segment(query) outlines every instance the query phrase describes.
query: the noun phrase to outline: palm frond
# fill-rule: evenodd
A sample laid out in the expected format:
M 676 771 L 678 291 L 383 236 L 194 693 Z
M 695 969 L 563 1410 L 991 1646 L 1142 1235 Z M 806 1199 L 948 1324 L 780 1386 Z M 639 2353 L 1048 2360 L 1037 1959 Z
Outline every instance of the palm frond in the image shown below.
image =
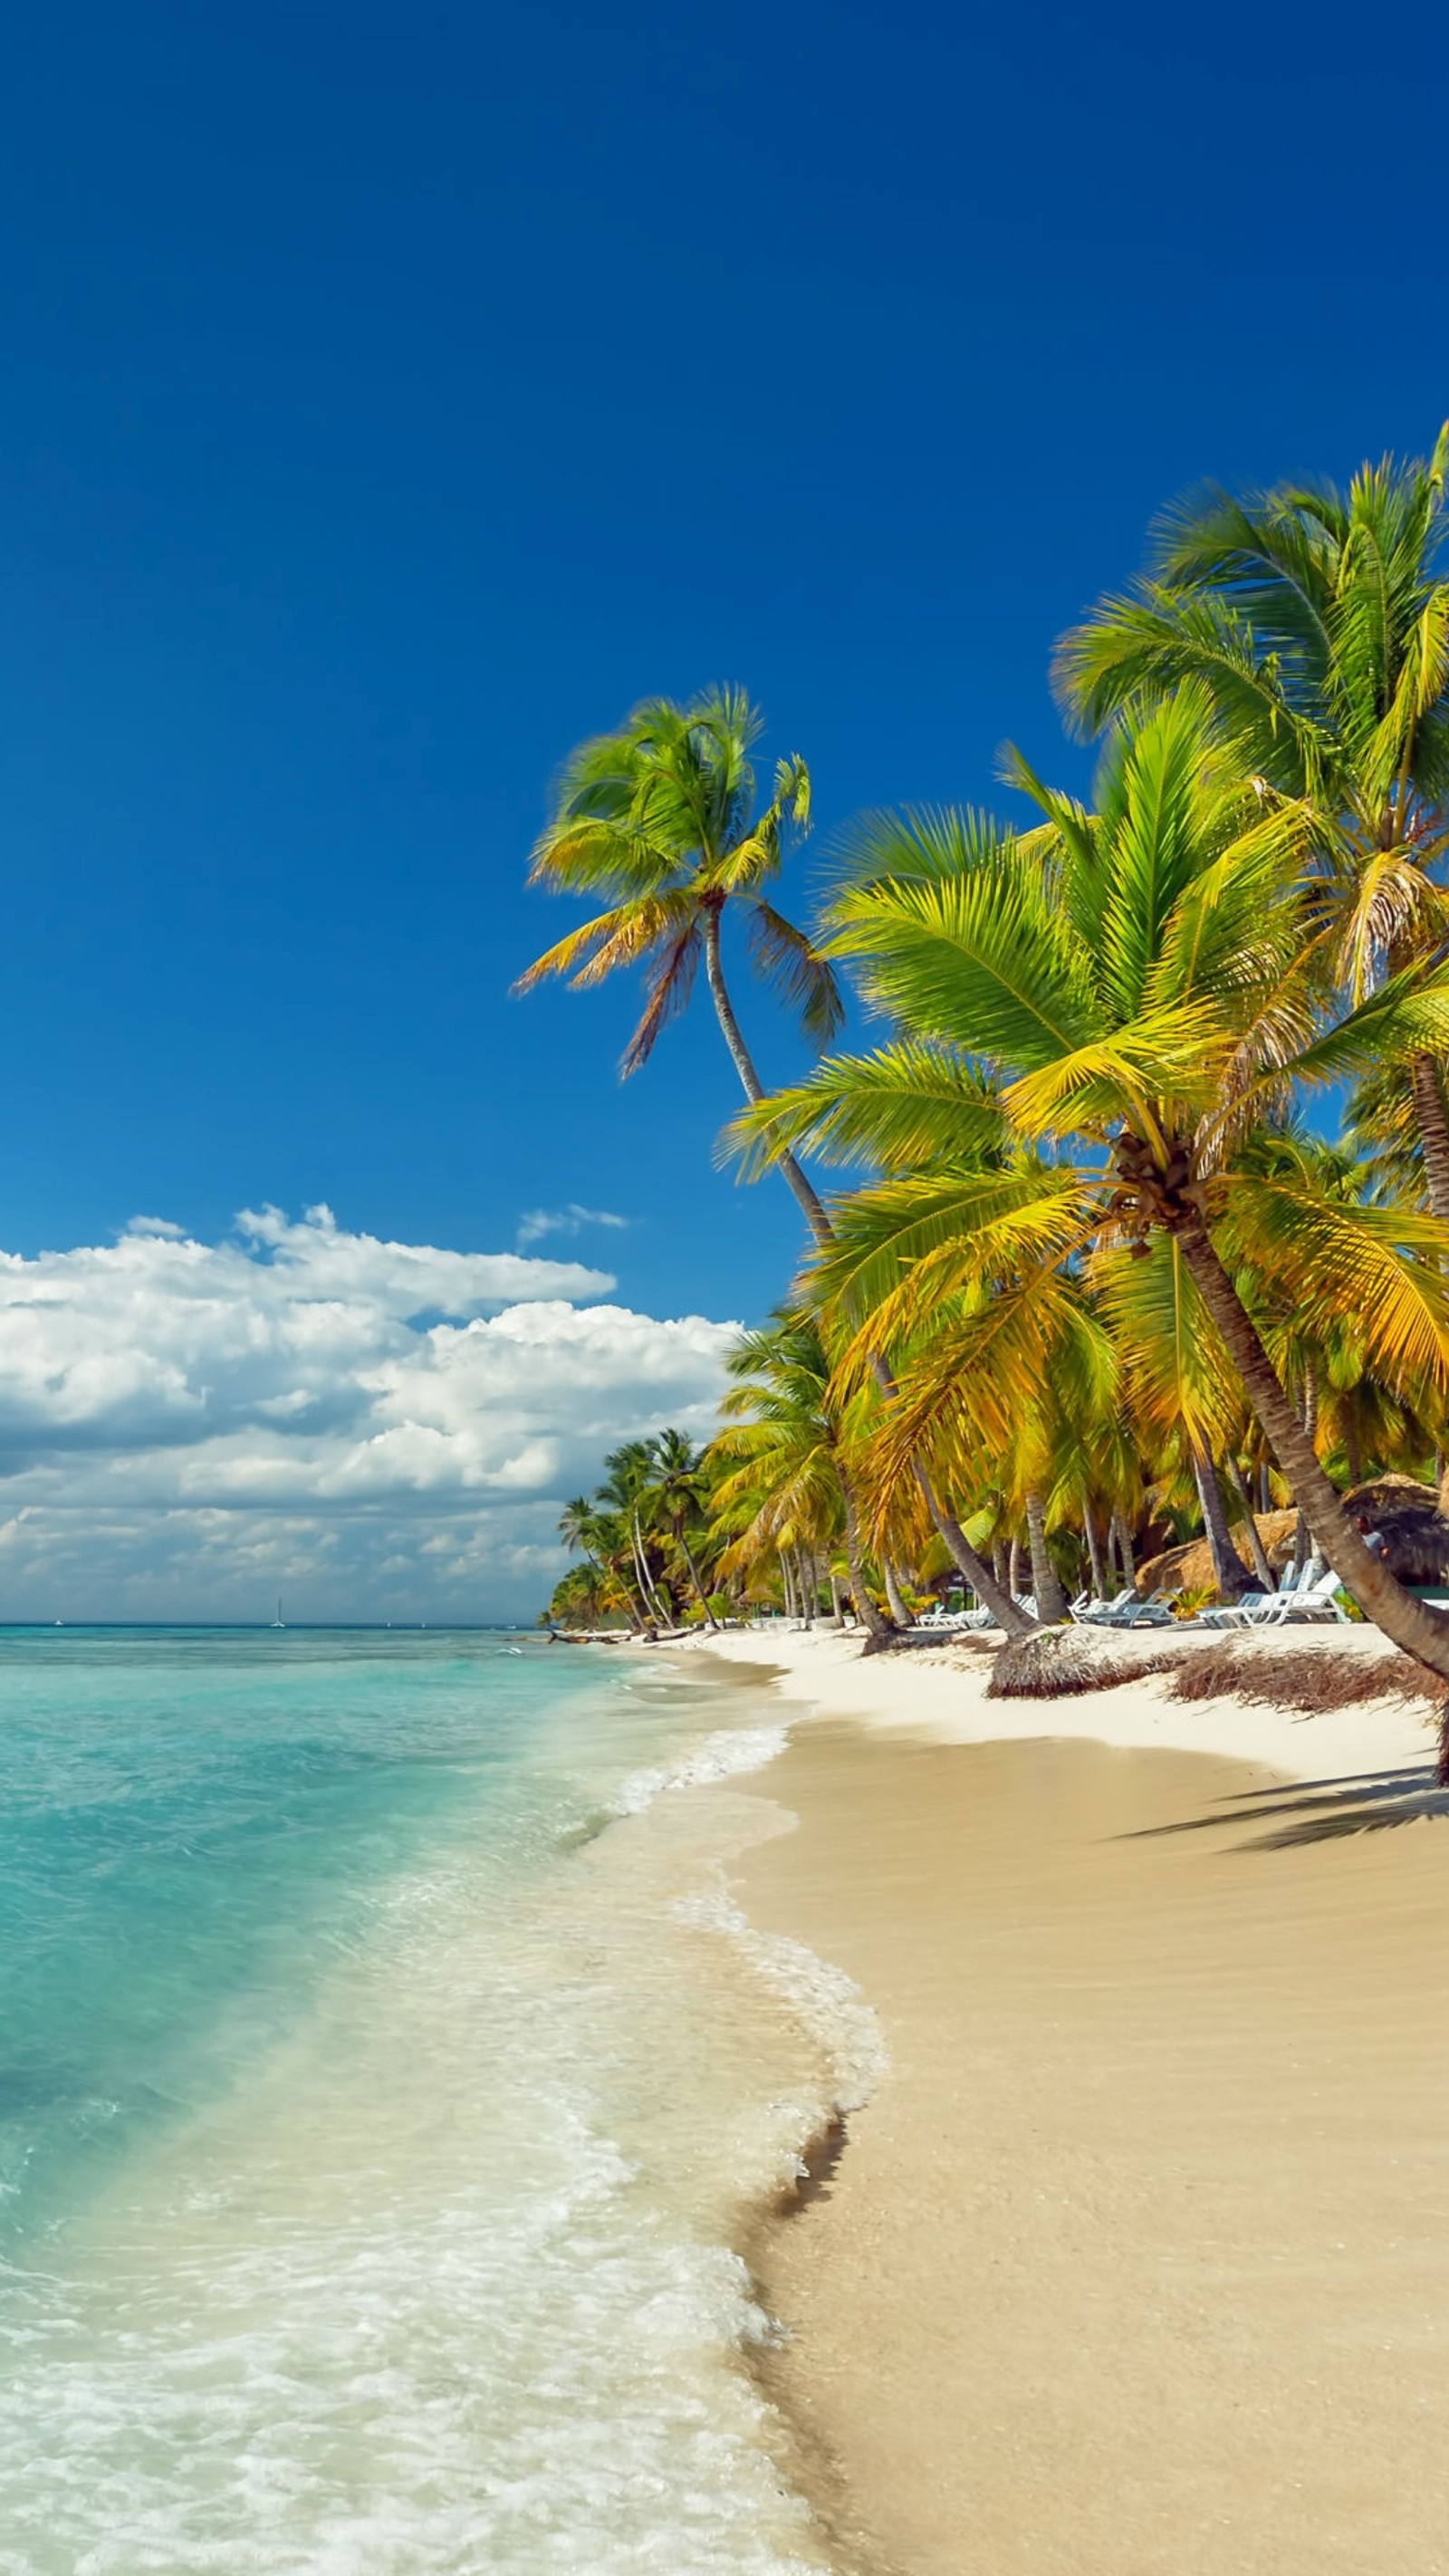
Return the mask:
M 800 1083 L 770 1095 L 732 1121 L 724 1136 L 725 1151 L 740 1154 L 743 1177 L 755 1178 L 785 1151 L 806 1150 L 830 1162 L 868 1161 L 890 1168 L 943 1160 L 964 1164 L 1001 1158 L 1007 1135 L 996 1091 L 978 1069 L 948 1049 L 903 1040 L 867 1055 L 828 1057 Z
M 567 934 L 530 966 L 511 988 L 517 994 L 526 994 L 549 976 L 567 976 L 576 989 L 594 986 L 619 967 L 633 965 L 667 941 L 678 938 L 682 927 L 694 916 L 687 897 L 676 894 L 638 899 L 618 906 Z
M 1290 1278 L 1299 1328 L 1322 1341 L 1347 1312 L 1379 1372 L 1399 1390 L 1427 1381 L 1441 1392 L 1449 1388 L 1449 1282 L 1442 1267 L 1449 1258 L 1449 1228 L 1430 1216 L 1406 1209 L 1337 1200 L 1287 1180 L 1241 1171 L 1229 1183 L 1229 1244 L 1266 1274 Z
M 1064 1046 L 1081 1046 L 1101 1032 L 1089 970 L 1038 871 L 1013 863 L 1009 850 L 956 878 L 890 880 L 836 900 L 826 953 L 854 960 L 864 994 L 876 1007 L 901 1019 L 913 1032 L 1015 1070 L 1050 1063 Z
M 747 906 L 746 933 L 753 962 L 765 982 L 782 998 L 794 1013 L 806 1035 L 818 1045 L 826 1045 L 845 1019 L 844 1003 L 834 969 L 809 938 L 758 895 Z
M 645 1065 L 663 1028 L 688 1005 L 703 943 L 697 920 L 692 915 L 661 954 L 648 979 L 645 1007 L 621 1058 L 621 1076 L 626 1079 Z

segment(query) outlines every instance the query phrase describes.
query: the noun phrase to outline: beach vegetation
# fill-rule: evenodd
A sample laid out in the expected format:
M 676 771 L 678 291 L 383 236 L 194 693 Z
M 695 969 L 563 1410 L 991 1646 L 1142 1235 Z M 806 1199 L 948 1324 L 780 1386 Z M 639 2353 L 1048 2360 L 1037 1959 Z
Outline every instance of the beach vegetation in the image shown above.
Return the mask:
M 767 924 L 756 949 L 823 1051 L 801 1079 L 768 1093 L 738 1051 L 715 984 L 725 903 L 750 904 L 809 809 L 802 765 L 781 763 L 772 801 L 757 815 L 748 753 L 756 718 L 738 694 L 646 710 L 570 764 L 534 866 L 540 879 L 615 901 L 529 970 L 588 979 L 648 956 L 647 1001 L 625 1063 L 642 1062 L 703 957 L 746 1102 L 726 1140 L 746 1178 L 779 1168 L 797 1196 L 809 1238 L 788 1304 L 742 1348 L 700 1493 L 725 1583 L 772 1581 L 808 1612 L 834 1550 L 860 1612 L 903 1625 L 914 1601 L 961 1578 L 1018 1636 L 1059 1620 L 1078 1580 L 1100 1595 L 1200 1530 L 1216 1594 L 1271 1588 L 1286 1556 L 1321 1555 L 1353 1602 L 1422 1667 L 1449 1680 L 1449 1626 L 1353 1497 L 1375 1473 L 1439 1483 L 1449 1407 L 1449 894 L 1449 584 L 1441 568 L 1448 431 L 1425 461 L 1365 467 L 1351 485 L 1195 496 L 1159 528 L 1147 574 L 1090 613 L 1058 648 L 1055 680 L 1071 724 L 1100 738 L 1090 798 L 1055 787 L 1015 752 L 1003 763 L 1013 816 L 967 807 L 868 814 L 840 835 L 818 922 L 786 939 Z M 882 1028 L 872 1046 L 833 1048 L 845 986 Z M 809 1342 L 809 1403 L 786 1382 Z

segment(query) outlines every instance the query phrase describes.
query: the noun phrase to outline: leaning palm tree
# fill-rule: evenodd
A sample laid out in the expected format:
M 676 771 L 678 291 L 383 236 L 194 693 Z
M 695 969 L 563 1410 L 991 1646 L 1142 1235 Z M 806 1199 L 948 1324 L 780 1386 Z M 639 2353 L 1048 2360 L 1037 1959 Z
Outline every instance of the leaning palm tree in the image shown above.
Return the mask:
M 747 1100 L 758 1101 L 764 1092 L 725 983 L 721 936 L 725 914 L 742 920 L 755 966 L 817 1044 L 826 1042 L 841 1023 L 842 1007 L 834 972 L 809 939 L 767 900 L 764 890 L 779 871 L 790 831 L 809 828 L 809 771 L 797 755 L 778 762 L 771 802 L 757 810 L 752 753 L 763 719 L 741 690 L 709 689 L 684 707 L 663 699 L 646 701 L 616 731 L 585 742 L 564 765 L 547 825 L 533 852 L 529 883 L 605 902 L 606 908 L 551 947 L 521 976 L 515 989 L 525 993 L 550 976 L 566 976 L 577 990 L 642 964 L 646 970 L 644 1007 L 621 1060 L 625 1077 L 643 1067 L 667 1023 L 687 1005 L 702 957 L 715 1014 Z M 819 1239 L 826 1221 L 817 1195 L 793 1156 L 780 1165 L 812 1233 Z
M 856 1351 L 926 1334 L 933 1312 L 952 1313 L 951 1367 L 969 1368 L 976 1348 L 994 1350 L 1001 1406 L 1030 1392 L 1012 1380 L 1014 1337 L 1030 1352 L 1033 1314 L 1062 1305 L 1073 1270 L 1095 1248 L 1171 1240 L 1330 1566 L 1387 1635 L 1449 1680 L 1449 1622 L 1405 1591 L 1371 1552 L 1345 1512 L 1234 1281 L 1236 1267 L 1294 1273 L 1302 1315 L 1323 1325 L 1352 1312 L 1385 1378 L 1449 1388 L 1449 1298 L 1440 1267 L 1449 1233 L 1432 1215 L 1341 1200 L 1255 1164 L 1246 1140 L 1298 1081 L 1341 1081 L 1371 1057 L 1449 1045 L 1449 964 L 1412 963 L 1353 1008 L 1331 1011 L 1309 972 L 1319 896 L 1300 805 L 1246 780 L 1191 683 L 1108 739 L 1091 812 L 1017 771 L 1045 816 L 1028 834 L 961 834 L 962 864 L 922 868 L 920 831 L 878 820 L 865 832 L 857 873 L 834 903 L 831 952 L 854 959 L 868 1001 L 897 1018 L 919 1056 L 912 1101 L 905 1057 L 883 1085 L 881 1059 L 837 1059 L 737 1124 L 757 1154 L 914 1131 L 918 1168 L 889 1174 L 840 1209 L 836 1242 L 814 1264 L 820 1292 L 852 1315 Z M 962 1151 L 973 1121 L 966 1072 L 990 1076 L 1006 1126 L 1029 1151 L 994 1162 Z M 897 1438 L 908 1449 L 941 1399 L 927 1371 L 897 1400 Z
M 817 947 L 766 900 L 761 890 L 778 871 L 790 829 L 808 829 L 811 787 L 804 762 L 795 756 L 777 764 L 772 802 L 757 812 L 751 754 L 762 720 L 741 691 L 716 688 L 682 708 L 667 700 L 647 701 L 616 733 L 589 740 L 565 764 L 548 824 L 534 849 L 530 882 L 608 900 L 608 907 L 535 960 L 515 988 L 525 992 L 553 974 L 585 988 L 637 963 L 646 965 L 645 1007 L 622 1058 L 625 1076 L 646 1062 L 664 1026 L 687 1003 L 702 955 L 716 1016 L 747 1100 L 758 1105 L 763 1088 L 736 1017 L 723 972 L 720 929 L 727 909 L 743 916 L 755 963 L 799 1016 L 807 1035 L 824 1045 L 840 1024 L 842 1007 L 834 971 Z M 958 1521 L 918 1468 L 917 1481 L 930 1516 L 959 1569 L 1013 1633 L 1029 1625 L 970 1546 Z M 777 1160 L 817 1247 L 831 1240 L 830 1219 L 799 1161 L 787 1147 Z M 879 1363 L 877 1378 L 888 1394 L 889 1378 Z
M 1287 485 L 1241 498 L 1215 488 L 1194 496 L 1159 523 L 1150 572 L 1124 596 L 1109 597 L 1058 645 L 1054 675 L 1067 712 L 1082 728 L 1098 729 L 1127 705 L 1167 695 L 1187 681 L 1206 690 L 1253 772 L 1314 808 L 1319 864 L 1332 899 L 1325 926 L 1326 951 L 1355 998 L 1449 937 L 1449 901 L 1434 876 L 1449 849 L 1449 564 L 1444 561 L 1449 423 L 1428 459 L 1364 465 L 1348 489 Z M 1441 1063 L 1423 1048 L 1398 1069 L 1397 1095 L 1411 1102 L 1429 1205 L 1449 1220 L 1449 1122 Z

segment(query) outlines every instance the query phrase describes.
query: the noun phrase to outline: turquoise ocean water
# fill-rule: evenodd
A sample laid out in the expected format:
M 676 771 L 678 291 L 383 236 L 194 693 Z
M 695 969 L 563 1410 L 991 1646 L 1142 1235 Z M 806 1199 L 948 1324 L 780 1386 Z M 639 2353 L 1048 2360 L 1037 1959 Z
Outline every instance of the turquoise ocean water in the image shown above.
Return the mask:
M 873 2037 L 863 2008 L 808 1952 L 752 1936 L 726 1897 L 720 1859 L 770 1827 L 763 1764 L 781 1739 L 757 1694 L 703 1685 L 686 1670 L 483 1633 L 0 1631 L 0 2338 L 0 2570 L 5 2575 L 427 2576 L 490 2569 L 774 2576 L 827 2563 L 740 2354 L 766 2328 L 728 2241 L 742 2202 L 777 2182 L 826 2110 L 868 2084 Z M 740 1786 L 703 1801 L 690 1786 L 737 1776 Z

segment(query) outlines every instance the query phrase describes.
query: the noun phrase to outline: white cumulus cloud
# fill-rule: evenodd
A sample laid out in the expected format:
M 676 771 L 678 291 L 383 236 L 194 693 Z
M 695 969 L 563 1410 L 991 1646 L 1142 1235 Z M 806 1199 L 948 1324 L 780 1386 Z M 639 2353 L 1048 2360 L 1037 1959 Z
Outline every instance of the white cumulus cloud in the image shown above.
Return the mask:
M 0 1253 L 0 1617 L 261 1617 L 280 1586 L 296 1616 L 472 1618 L 531 1615 L 563 1561 L 553 1531 L 562 1498 L 594 1480 L 605 1448 L 671 1420 L 700 1435 L 710 1427 L 732 1326 L 693 1316 L 662 1321 L 607 1301 L 613 1279 L 577 1263 L 395 1243 L 343 1229 L 322 1205 L 295 1221 L 272 1207 L 244 1212 L 230 1241 L 208 1245 L 155 1216 L 136 1220 L 117 1243 L 28 1258 Z

